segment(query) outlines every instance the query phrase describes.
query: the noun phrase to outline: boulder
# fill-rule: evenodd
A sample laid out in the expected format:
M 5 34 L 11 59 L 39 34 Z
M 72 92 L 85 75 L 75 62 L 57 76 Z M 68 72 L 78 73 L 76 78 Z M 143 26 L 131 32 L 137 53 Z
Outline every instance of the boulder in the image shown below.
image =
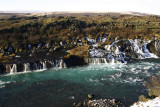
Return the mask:
M 147 47 L 151 53 L 154 53 L 155 55 L 160 56 L 160 52 L 158 48 L 160 44 L 159 43 L 158 41 L 154 40 L 155 41 L 151 41 L 148 45 Z M 155 46 L 158 45 L 157 47 Z

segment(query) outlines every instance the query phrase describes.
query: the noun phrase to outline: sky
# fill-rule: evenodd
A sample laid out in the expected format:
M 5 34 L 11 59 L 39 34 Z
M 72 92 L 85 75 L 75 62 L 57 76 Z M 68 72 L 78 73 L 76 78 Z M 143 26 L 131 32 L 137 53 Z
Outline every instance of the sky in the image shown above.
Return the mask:
M 160 15 L 160 0 L 0 0 L 0 11 L 35 11 L 52 12 L 63 11 L 82 12 L 122 12 L 129 11 L 147 13 Z

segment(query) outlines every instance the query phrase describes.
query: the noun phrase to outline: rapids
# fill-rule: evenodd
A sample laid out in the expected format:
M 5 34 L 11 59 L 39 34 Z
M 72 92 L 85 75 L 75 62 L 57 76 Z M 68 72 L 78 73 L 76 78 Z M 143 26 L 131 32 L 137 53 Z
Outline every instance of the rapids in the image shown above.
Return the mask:
M 119 99 L 127 106 L 131 105 L 138 100 L 138 95 L 146 95 L 148 90 L 144 86 L 144 81 L 153 75 L 160 75 L 160 63 L 159 59 L 143 59 L 132 63 L 124 64 L 120 63 L 108 64 L 91 64 L 87 66 L 72 68 L 66 68 L 62 69 L 59 67 L 47 70 L 42 71 L 14 73 L 13 74 L 3 75 L 0 76 L 0 106 L 4 107 L 13 106 L 35 106 L 39 107 L 44 106 L 62 106 L 60 107 L 68 106 L 72 106 L 73 103 L 84 100 L 87 96 L 88 93 L 93 93 L 96 98 L 111 98 Z M 26 64 L 25 71 L 29 70 L 28 69 Z M 101 61 L 106 62 L 102 58 Z M 14 66 L 12 69 L 16 67 Z M 45 63 L 44 66 L 45 69 Z

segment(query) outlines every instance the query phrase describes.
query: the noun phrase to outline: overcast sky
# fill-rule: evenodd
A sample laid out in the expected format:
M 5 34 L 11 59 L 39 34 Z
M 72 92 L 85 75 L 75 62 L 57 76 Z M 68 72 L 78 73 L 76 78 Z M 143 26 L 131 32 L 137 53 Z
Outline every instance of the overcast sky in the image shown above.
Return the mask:
M 42 11 L 73 11 L 84 12 L 88 11 L 103 12 L 113 12 L 126 11 L 130 11 L 148 13 L 160 15 L 160 0 L 0 0 L 0 10 L 3 11 Z

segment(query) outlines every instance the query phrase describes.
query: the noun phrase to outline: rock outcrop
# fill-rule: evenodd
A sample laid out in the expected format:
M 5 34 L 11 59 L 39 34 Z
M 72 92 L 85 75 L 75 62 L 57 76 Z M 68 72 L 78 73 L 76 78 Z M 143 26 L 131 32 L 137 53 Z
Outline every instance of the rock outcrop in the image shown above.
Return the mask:
M 150 79 L 145 82 L 145 86 L 149 89 L 148 96 L 144 96 L 144 95 L 139 96 L 139 101 L 134 103 L 131 107 L 138 107 L 136 106 L 141 107 L 152 107 L 159 106 L 160 104 L 160 76 L 152 76 Z
M 148 44 L 148 49 L 149 49 L 151 53 L 153 53 L 158 56 L 160 56 L 160 42 L 156 40 L 152 41 Z
M 97 99 L 99 100 L 95 99 L 93 100 L 86 100 L 82 102 L 76 103 L 73 104 L 74 107 L 124 107 L 124 105 L 119 101 L 115 99 Z

